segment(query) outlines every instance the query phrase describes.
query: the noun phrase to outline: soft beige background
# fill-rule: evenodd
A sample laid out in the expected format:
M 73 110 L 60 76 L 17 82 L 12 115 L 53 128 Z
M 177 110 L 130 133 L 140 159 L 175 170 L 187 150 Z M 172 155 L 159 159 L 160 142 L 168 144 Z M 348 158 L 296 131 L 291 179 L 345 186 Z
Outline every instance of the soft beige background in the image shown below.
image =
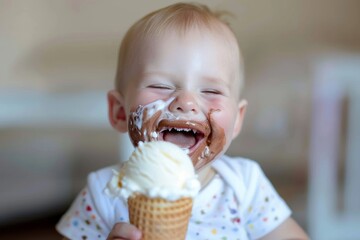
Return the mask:
M 0 213 L 0 225 L 4 226 L 43 217 L 54 216 L 65 210 L 77 191 L 84 185 L 88 172 L 119 161 L 118 136 L 107 124 L 105 98 L 107 90 L 112 88 L 115 71 L 117 50 L 122 36 L 130 25 L 146 13 L 177 1 L 63 0 L 34 0 L 24 1 L 0 0 Z M 214 9 L 227 10 L 235 15 L 227 19 L 238 37 L 245 60 L 246 82 L 244 97 L 248 99 L 249 106 L 243 131 L 230 148 L 228 154 L 253 158 L 261 164 L 272 181 L 293 209 L 295 218 L 306 228 L 307 171 L 309 152 L 310 124 L 312 104 L 312 85 L 316 63 L 328 58 L 336 59 L 348 56 L 360 56 L 360 1 L 343 0 L 293 1 L 281 0 L 269 1 L 219 1 L 201 1 Z M 95 120 L 79 118 L 73 122 L 65 117 L 66 121 L 56 115 L 56 110 L 62 115 L 81 113 L 91 113 Z M 13 109 L 23 109 L 16 116 Z

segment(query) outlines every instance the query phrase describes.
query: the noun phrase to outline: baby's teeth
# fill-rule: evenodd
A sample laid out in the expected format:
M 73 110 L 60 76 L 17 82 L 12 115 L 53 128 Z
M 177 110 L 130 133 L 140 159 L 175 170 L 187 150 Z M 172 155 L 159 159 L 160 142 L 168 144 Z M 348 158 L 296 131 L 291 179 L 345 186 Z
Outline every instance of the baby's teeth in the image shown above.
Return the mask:
M 192 130 L 191 129 L 183 128 L 174 128 L 178 131 L 184 131 L 188 132 Z
M 167 128 L 166 128 L 162 130 L 161 131 L 161 132 L 166 131 L 170 131 L 174 130 L 179 131 L 189 132 L 192 131 L 195 135 L 197 132 L 197 130 L 188 128 L 179 128 L 173 127 L 169 127 Z

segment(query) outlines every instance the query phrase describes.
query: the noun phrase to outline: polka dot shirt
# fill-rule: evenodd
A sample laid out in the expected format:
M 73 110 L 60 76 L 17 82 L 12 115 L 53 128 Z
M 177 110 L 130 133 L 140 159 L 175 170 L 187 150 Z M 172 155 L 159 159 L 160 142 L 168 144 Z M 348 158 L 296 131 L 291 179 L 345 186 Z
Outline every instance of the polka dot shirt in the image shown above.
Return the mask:
M 195 199 L 186 239 L 207 240 L 213 239 L 226 240 L 241 240 L 261 238 L 274 229 L 290 216 L 291 211 L 275 190 L 260 168 L 258 164 L 251 160 L 223 156 L 212 164 L 217 173 L 213 179 L 200 193 Z M 116 169 L 115 165 L 90 174 L 88 178 L 88 185 L 78 196 L 68 211 L 62 218 L 56 227 L 60 233 L 70 239 L 106 239 L 113 226 L 117 222 L 129 222 L 128 214 L 126 205 L 121 199 L 108 197 L 104 192 L 107 183 L 112 175 L 112 169 Z

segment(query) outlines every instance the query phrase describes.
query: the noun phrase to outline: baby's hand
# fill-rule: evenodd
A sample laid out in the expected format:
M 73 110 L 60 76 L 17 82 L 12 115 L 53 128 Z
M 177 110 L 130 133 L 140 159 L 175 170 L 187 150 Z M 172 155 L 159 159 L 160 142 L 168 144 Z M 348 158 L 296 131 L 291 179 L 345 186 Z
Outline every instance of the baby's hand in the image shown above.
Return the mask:
M 113 240 L 117 239 L 126 240 L 140 240 L 141 238 L 141 232 L 135 226 L 128 223 L 122 222 L 118 223 L 116 223 L 112 229 L 107 239 L 108 240 Z

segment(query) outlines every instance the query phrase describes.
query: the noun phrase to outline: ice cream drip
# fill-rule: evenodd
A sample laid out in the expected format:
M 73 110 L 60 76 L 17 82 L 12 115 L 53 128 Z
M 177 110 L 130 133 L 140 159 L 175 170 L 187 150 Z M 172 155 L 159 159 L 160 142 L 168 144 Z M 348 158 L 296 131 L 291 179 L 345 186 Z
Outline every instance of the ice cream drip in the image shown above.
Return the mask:
M 168 141 L 167 136 L 171 137 L 172 134 L 165 134 L 164 131 L 171 132 L 169 133 L 178 131 L 183 133 L 183 142 L 187 142 L 187 134 L 192 135 L 195 135 L 191 138 L 194 143 L 191 149 L 186 146 L 182 147 L 188 154 L 192 160 L 192 161 L 197 171 L 210 162 L 222 151 L 225 144 L 226 143 L 224 130 L 212 119 L 215 112 L 222 111 L 213 109 L 209 111 L 207 115 L 202 121 L 185 119 L 180 115 L 176 115 L 169 111 L 168 105 L 173 101 L 173 98 L 166 100 L 159 100 L 143 106 L 141 105 L 137 107 L 136 111 L 132 112 L 130 116 L 128 128 L 129 128 L 129 134 L 132 142 L 136 147 L 140 141 L 146 142 L 151 141 L 157 141 L 161 140 Z

